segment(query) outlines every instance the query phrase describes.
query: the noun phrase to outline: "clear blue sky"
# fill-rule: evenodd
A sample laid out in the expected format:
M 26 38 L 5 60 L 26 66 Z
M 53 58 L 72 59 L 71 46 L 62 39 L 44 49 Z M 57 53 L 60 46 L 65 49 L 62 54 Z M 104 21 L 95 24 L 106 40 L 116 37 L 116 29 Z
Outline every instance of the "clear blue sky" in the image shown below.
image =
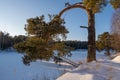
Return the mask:
M 48 18 L 47 14 L 57 14 L 65 7 L 64 3 L 67 2 L 73 3 L 81 1 L 79 0 L 0 0 L 0 29 L 1 31 L 5 31 L 9 33 L 11 34 L 9 35 L 17 35 L 21 34 L 23 35 L 25 34 L 24 25 L 26 24 L 26 20 L 32 17 L 34 17 L 39 16 L 43 14 Z M 87 40 L 87 30 L 83 29 L 79 29 L 81 28 L 78 26 L 82 25 L 87 26 L 87 17 L 86 12 L 80 9 L 73 9 L 68 11 L 62 15 L 62 18 L 64 18 L 66 22 L 66 24 L 65 24 L 70 33 L 69 32 L 67 40 Z M 96 14 L 96 36 L 106 31 L 110 31 L 111 21 L 111 17 L 114 11 L 110 5 L 109 5 L 100 13 Z

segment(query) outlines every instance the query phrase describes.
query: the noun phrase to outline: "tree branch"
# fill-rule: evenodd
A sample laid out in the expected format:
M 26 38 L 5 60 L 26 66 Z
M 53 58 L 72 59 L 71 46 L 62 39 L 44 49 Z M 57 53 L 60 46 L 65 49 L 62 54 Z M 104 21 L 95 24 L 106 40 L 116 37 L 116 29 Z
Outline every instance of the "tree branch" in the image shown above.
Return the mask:
M 58 16 L 61 17 L 63 13 L 71 9 L 76 8 L 80 8 L 85 10 L 88 11 L 85 6 L 81 5 L 84 3 L 80 2 L 78 3 L 76 3 L 72 5 L 68 4 L 70 3 L 65 3 L 65 4 L 67 7 L 62 10 L 59 14 Z

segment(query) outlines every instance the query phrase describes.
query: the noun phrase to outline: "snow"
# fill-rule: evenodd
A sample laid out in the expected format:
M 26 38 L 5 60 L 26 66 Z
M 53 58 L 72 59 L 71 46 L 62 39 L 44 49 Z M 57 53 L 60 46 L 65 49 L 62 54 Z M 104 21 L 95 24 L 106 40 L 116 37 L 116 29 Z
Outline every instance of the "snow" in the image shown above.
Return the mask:
M 98 60 L 97 62 L 93 61 L 95 62 L 85 63 L 81 64 L 80 66 L 72 71 L 66 73 L 57 79 L 58 80 L 119 80 L 120 76 L 120 56 L 118 56 L 112 60 L 100 59 L 100 61 Z M 118 63 L 115 63 L 116 62 Z
M 18 52 L 1 52 L 0 55 L 0 80 L 46 80 L 44 79 L 49 80 L 47 79 L 52 80 L 54 80 L 59 76 L 66 72 L 67 71 L 69 71 L 73 69 L 75 67 L 73 67 L 69 65 L 64 63 L 60 66 L 52 62 L 42 61 L 32 62 L 30 66 L 25 66 L 22 62 L 22 55 L 17 53 Z
M 111 61 L 113 61 L 119 63 L 120 63 L 120 55 L 116 57 Z
M 70 59 L 77 62 L 81 61 L 83 63 L 78 67 L 76 68 L 66 63 L 61 63 L 61 66 L 58 65 L 51 61 L 47 62 L 48 61 L 42 61 L 38 60 L 37 62 L 32 62 L 30 66 L 27 66 L 23 64 L 22 59 L 23 55 L 13 51 L 11 53 L 10 51 L 8 52 L 4 51 L 0 52 L 0 80 L 119 80 L 120 76 L 120 59 L 120 55 L 118 55 L 112 60 L 107 60 L 110 58 L 106 58 L 104 54 L 104 52 L 99 53 L 98 51 L 97 54 L 97 62 L 93 61 L 95 62 L 86 63 L 85 58 L 86 60 L 87 50 L 77 50 L 75 51 L 70 52 L 73 53 L 72 57 L 68 58 Z

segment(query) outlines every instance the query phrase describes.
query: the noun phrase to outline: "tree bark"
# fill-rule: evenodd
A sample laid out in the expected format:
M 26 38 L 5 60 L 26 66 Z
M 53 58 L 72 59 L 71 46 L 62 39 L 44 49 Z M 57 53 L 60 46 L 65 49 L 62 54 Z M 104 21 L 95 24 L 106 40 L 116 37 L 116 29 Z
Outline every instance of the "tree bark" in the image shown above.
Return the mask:
M 96 60 L 96 52 L 95 39 L 95 14 L 91 12 L 93 11 L 91 10 L 89 10 L 88 13 L 88 50 L 87 61 L 90 62 Z
M 106 48 L 106 55 L 109 56 L 110 56 L 110 50 L 108 46 Z

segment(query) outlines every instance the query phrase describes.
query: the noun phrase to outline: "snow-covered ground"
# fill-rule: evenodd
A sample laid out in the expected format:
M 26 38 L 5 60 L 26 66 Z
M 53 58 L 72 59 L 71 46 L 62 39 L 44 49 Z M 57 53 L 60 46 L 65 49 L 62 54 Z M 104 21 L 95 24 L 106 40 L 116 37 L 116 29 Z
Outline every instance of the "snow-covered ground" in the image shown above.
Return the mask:
M 32 62 L 30 66 L 27 66 L 22 63 L 22 55 L 17 53 L 18 52 L 0 52 L 0 80 L 54 80 L 59 76 L 67 71 L 69 71 L 73 69 L 73 68 L 75 68 L 70 65 L 66 64 L 62 64 L 62 66 L 60 66 L 51 62 L 42 61 Z
M 120 55 L 118 55 L 118 56 L 111 60 L 104 59 L 100 59 L 96 62 L 86 63 L 81 64 L 80 66 L 72 71 L 66 73 L 57 79 L 58 80 L 120 80 Z
M 22 62 L 22 55 L 17 53 L 18 52 L 8 52 L 2 51 L 4 52 L 0 52 L 0 80 L 56 80 L 56 78 L 59 77 L 57 80 L 104 80 L 108 79 L 112 77 L 112 79 L 115 80 L 119 80 L 119 78 L 120 75 L 116 73 L 119 72 L 120 74 L 119 68 L 120 70 L 119 66 L 120 66 L 118 62 L 117 63 L 118 59 L 114 59 L 113 61 L 106 60 L 104 55 L 103 52 L 97 54 L 97 58 L 100 59 L 98 62 L 85 63 L 81 65 L 77 68 L 74 67 L 65 63 L 62 63 L 60 67 L 58 64 L 54 64 L 54 62 L 50 61 L 51 62 L 44 61 L 40 61 L 40 60 L 36 62 L 32 62 L 30 66 L 25 66 Z M 73 54 L 71 58 L 68 58 L 74 61 L 84 61 L 86 57 L 87 51 L 88 50 L 78 50 L 70 52 Z M 116 74 L 118 77 L 114 78 L 113 77 Z M 106 74 L 109 73 L 113 73 L 114 75 L 109 74 L 111 75 Z M 106 75 L 108 75 L 107 78 L 106 79 Z M 106 73 L 104 73 L 105 71 Z M 112 68 L 113 67 L 115 68 Z M 64 73 L 66 74 L 63 74 Z M 104 74 L 101 74 L 102 73 Z

